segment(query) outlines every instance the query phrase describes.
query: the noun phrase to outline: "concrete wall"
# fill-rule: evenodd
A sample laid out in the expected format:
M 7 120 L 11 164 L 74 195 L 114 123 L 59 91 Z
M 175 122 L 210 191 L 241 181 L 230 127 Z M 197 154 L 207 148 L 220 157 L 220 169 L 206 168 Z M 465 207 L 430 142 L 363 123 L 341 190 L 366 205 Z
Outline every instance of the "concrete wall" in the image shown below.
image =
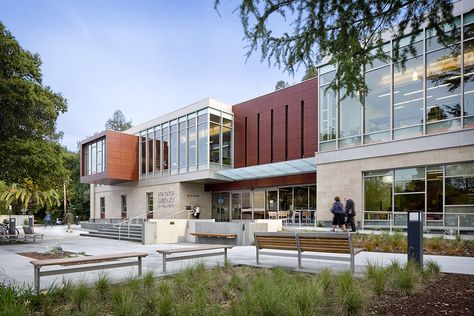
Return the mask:
M 469 161 L 474 159 L 474 146 L 463 146 L 454 148 L 396 155 L 381 157 L 346 161 L 331 163 L 318 164 L 317 169 L 317 220 L 324 221 L 332 220 L 332 215 L 329 211 L 334 201 L 334 197 L 337 195 L 341 197 L 347 196 L 354 200 L 356 208 L 357 216 L 356 220 L 360 221 L 362 219 L 363 201 L 363 180 L 362 176 L 364 171 L 410 167 L 460 162 L 465 161 Z
M 9 217 L 17 219 L 16 220 L 16 226 L 23 226 L 24 224 L 24 220 L 26 220 L 28 222 L 30 216 L 28 215 L 0 215 L 0 223 L 2 223 L 5 221 L 3 220 L 9 221 Z M 33 218 L 34 221 L 34 216 L 32 216 Z

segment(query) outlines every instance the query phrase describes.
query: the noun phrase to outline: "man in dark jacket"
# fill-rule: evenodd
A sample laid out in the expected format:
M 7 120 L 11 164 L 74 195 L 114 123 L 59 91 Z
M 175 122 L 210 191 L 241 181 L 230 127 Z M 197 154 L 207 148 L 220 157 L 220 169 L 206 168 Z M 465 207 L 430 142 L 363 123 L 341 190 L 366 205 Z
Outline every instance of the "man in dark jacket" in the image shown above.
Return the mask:
M 346 197 L 345 200 L 345 214 L 347 218 L 346 221 L 346 226 L 348 229 L 350 224 L 351 230 L 352 232 L 356 232 L 356 228 L 354 219 L 355 217 L 355 205 L 352 199 Z

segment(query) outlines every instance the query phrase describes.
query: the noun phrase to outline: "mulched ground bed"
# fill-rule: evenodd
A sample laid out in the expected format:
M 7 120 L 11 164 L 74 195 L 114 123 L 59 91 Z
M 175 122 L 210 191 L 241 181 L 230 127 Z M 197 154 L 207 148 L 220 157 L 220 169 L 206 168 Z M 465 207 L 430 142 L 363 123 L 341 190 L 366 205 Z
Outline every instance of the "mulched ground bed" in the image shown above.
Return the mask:
M 443 274 L 440 279 L 422 289 L 416 294 L 406 297 L 402 297 L 391 295 L 383 296 L 376 301 L 369 309 L 367 314 L 372 315 L 469 315 L 474 315 L 474 275 L 448 274 Z

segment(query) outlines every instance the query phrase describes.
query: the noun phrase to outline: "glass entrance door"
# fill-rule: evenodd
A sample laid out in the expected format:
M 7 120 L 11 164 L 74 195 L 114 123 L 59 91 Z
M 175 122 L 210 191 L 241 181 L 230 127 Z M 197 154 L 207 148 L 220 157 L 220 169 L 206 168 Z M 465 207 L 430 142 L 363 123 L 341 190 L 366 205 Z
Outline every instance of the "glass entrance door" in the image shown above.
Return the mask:
M 219 193 L 213 193 L 212 196 L 212 218 L 217 222 L 226 222 L 230 221 L 230 193 L 228 192 L 221 192 Z
M 241 193 L 232 193 L 231 196 L 232 203 L 231 210 L 231 220 L 240 220 L 241 218 L 242 203 L 241 198 Z

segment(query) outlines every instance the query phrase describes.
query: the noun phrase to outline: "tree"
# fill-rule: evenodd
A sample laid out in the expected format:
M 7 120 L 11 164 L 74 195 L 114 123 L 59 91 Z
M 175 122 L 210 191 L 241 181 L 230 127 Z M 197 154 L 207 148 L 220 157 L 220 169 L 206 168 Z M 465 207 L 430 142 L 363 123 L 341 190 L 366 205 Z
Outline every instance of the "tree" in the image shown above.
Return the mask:
M 30 212 L 35 212 L 42 208 L 55 205 L 58 206 L 60 205 L 59 197 L 58 193 L 54 190 L 41 191 L 38 186 L 30 179 L 25 179 L 22 184 L 14 183 L 12 184 L 3 191 L 0 196 L 0 200 L 4 202 L 5 208 L 11 205 L 15 205 L 19 208 L 26 208 Z
M 315 65 L 324 60 L 337 67 L 335 77 L 328 88 L 337 91 L 345 91 L 344 97 L 358 95 L 362 98 L 368 92 L 364 77 L 363 67 L 379 59 L 387 61 L 391 58 L 383 49 L 382 44 L 387 40 L 384 36 L 390 32 L 395 40 L 394 59 L 404 63 L 409 53 L 413 53 L 415 36 L 421 31 L 424 25 L 435 30 L 442 44 L 450 44 L 453 40 L 449 32 L 445 33 L 444 26 L 448 25 L 455 29 L 455 21 L 452 13 L 453 5 L 452 0 L 366 0 L 362 1 L 346 0 L 242 0 L 239 9 L 245 39 L 249 42 L 247 57 L 259 50 L 262 59 L 266 59 L 271 64 L 275 64 L 291 74 L 301 65 Z M 290 31 L 279 32 L 271 28 L 280 18 Z M 399 40 L 410 32 L 408 48 L 399 49 Z M 219 6 L 220 0 L 215 0 L 215 9 Z
M 0 142 L 15 136 L 22 139 L 28 138 L 54 140 L 58 139 L 55 129 L 56 118 L 67 110 L 66 100 L 59 94 L 54 92 L 48 87 L 42 85 L 41 60 L 38 54 L 33 54 L 23 49 L 0 21 Z
M 0 178 L 8 184 L 21 182 L 24 178 L 30 178 L 44 190 L 60 187 L 67 175 L 67 171 L 64 167 L 61 156 L 62 150 L 59 145 L 51 142 L 39 139 L 21 139 L 14 137 L 5 141 L 0 141 Z
M 132 127 L 132 121 L 126 121 L 126 119 L 124 115 L 121 111 L 122 110 L 116 110 L 114 113 L 112 118 L 108 119 L 105 125 L 105 129 L 110 130 L 119 131 L 123 131 Z
M 68 174 L 66 183 L 67 185 L 67 199 L 69 210 L 74 212 L 77 216 L 87 217 L 89 216 L 90 198 L 89 192 L 90 188 L 89 184 L 80 183 L 80 154 L 64 150 L 62 159 L 63 159 L 65 168 L 68 170 Z
M 18 42 L 0 21 L 0 179 L 7 185 L 14 183 L 23 183 L 24 179 L 33 179 L 36 192 L 46 192 L 62 184 L 65 173 L 61 158 L 61 149 L 57 142 L 62 133 L 56 133 L 56 121 L 59 114 L 67 111 L 67 101 L 58 93 L 53 92 L 51 88 L 42 84 L 41 60 L 38 54 L 34 54 L 22 48 Z
M 306 71 L 304 77 L 303 75 L 302 81 L 308 80 L 314 78 L 316 78 L 318 76 L 318 72 L 317 68 L 313 65 L 311 65 L 306 68 Z
M 288 82 L 281 80 L 280 80 L 276 83 L 275 87 L 275 91 L 285 88 L 289 86 Z

